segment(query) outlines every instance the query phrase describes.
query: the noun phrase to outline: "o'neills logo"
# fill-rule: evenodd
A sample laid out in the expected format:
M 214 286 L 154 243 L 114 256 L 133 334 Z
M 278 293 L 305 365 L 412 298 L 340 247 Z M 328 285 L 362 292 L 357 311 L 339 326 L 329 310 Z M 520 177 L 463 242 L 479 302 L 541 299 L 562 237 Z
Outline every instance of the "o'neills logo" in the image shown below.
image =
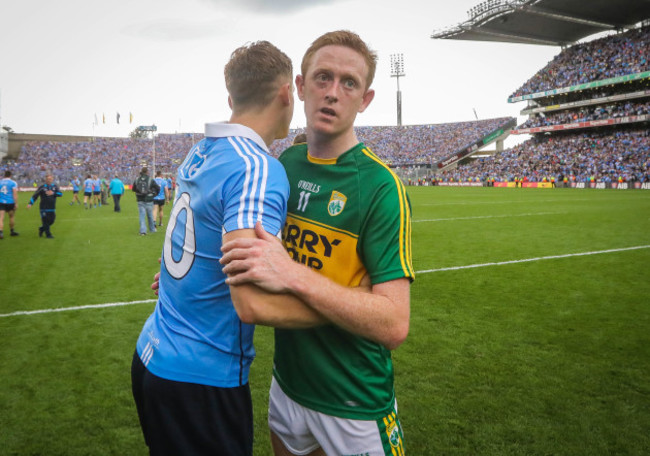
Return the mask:
M 336 216 L 340 214 L 343 210 L 347 201 L 347 197 L 343 194 L 337 191 L 333 191 L 328 205 L 328 213 L 332 216 Z

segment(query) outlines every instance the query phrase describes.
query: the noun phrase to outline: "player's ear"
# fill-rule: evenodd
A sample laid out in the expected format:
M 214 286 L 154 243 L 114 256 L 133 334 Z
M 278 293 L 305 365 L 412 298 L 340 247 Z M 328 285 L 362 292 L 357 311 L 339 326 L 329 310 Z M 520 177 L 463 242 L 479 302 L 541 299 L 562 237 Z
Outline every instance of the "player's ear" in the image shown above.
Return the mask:
M 298 74 L 295 79 L 296 87 L 299 99 L 304 102 L 304 79 L 302 75 Z
M 360 113 L 364 112 L 374 98 L 375 92 L 373 89 L 368 89 L 362 98 L 362 102 L 359 108 L 358 112 Z
M 231 97 L 229 94 L 228 99 L 228 104 L 231 110 L 233 109 L 233 106 Z
M 288 106 L 292 104 L 293 94 L 293 86 L 291 82 L 283 84 L 280 88 L 279 95 L 281 101 L 284 106 Z

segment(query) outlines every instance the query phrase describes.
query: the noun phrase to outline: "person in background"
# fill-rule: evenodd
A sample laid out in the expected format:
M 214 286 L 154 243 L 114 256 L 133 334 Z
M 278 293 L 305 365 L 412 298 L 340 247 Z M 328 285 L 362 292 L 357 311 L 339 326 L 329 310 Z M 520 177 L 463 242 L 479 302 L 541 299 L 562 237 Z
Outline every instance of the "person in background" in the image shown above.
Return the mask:
M 54 178 L 52 174 L 48 172 L 45 183 L 38 187 L 38 188 L 31 198 L 27 208 L 30 209 L 33 204 L 40 198 L 40 205 L 39 205 L 42 224 L 39 228 L 39 237 L 42 237 L 44 233 L 48 239 L 53 239 L 54 237 L 51 232 L 50 227 L 54 224 L 56 217 L 55 211 L 56 207 L 56 198 L 61 197 L 62 193 L 59 188 L 54 182 Z
M 155 181 L 160 188 L 158 194 L 154 197 L 153 202 L 153 212 L 154 222 L 161 228 L 164 215 L 164 206 L 169 199 L 170 190 L 168 186 L 167 180 L 162 177 L 162 172 L 157 170 Z
M 292 143 L 294 145 L 302 143 L 306 143 L 307 139 L 307 137 L 305 133 L 300 133 L 296 135 L 293 140 Z
M 79 199 L 79 194 L 81 183 L 79 176 L 75 176 L 71 181 L 70 183 L 73 188 L 73 198 L 69 204 L 71 206 L 74 204 L 75 200 L 79 206 L 81 203 Z
M 149 175 L 147 167 L 143 167 L 138 178 L 133 182 L 132 189 L 136 194 L 136 198 L 138 206 L 140 226 L 140 235 L 145 237 L 148 228 L 150 233 L 157 232 L 153 215 L 153 201 L 154 197 L 160 190 L 158 184 Z
M 93 181 L 92 176 L 88 173 L 84 182 L 84 205 L 85 209 L 93 208 L 93 200 L 92 202 L 93 194 Z
M 100 189 L 101 202 L 100 200 L 101 205 L 107 205 L 108 203 L 108 199 L 107 201 L 109 191 L 108 186 L 108 184 L 105 178 L 101 178 L 100 181 Z
M 174 198 L 174 185 L 173 181 L 172 176 L 173 175 L 169 174 L 166 179 L 167 183 L 168 191 L 169 189 L 168 203 L 171 203 L 173 198 Z
M 5 213 L 9 215 L 10 236 L 17 236 L 20 234 L 14 230 L 15 224 L 15 212 L 18 207 L 18 187 L 16 182 L 11 178 L 12 172 L 8 170 L 4 172 L 4 178 L 0 180 L 0 239 L 4 239 L 4 223 Z
M 93 201 L 94 207 L 101 207 L 100 194 L 101 196 L 101 181 L 97 175 L 92 176 L 92 189 Z
M 125 188 L 123 183 L 116 174 L 115 177 L 110 181 L 109 186 L 109 191 L 112 196 L 114 204 L 114 212 L 121 212 L 120 200 L 124 192 Z

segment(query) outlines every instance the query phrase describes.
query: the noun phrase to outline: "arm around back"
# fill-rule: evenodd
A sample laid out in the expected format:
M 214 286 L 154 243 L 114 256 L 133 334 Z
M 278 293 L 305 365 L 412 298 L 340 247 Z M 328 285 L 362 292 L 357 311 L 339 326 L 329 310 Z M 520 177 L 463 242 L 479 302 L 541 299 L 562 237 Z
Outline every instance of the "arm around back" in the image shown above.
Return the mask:
M 230 290 L 233 303 L 239 317 L 244 323 L 290 329 L 307 328 L 325 324 L 329 322 L 319 313 L 305 304 L 293 295 L 267 292 L 253 284 L 246 283 L 239 285 L 231 285 Z M 255 231 L 251 229 L 242 229 L 226 233 L 223 238 L 224 243 L 241 238 L 256 238 Z

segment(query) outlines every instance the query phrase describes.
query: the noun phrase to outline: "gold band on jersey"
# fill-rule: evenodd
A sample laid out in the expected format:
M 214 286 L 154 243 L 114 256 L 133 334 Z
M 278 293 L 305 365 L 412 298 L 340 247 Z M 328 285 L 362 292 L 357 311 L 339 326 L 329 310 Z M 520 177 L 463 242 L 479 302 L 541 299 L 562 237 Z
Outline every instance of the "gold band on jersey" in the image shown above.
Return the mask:
M 412 264 L 411 243 L 411 221 L 410 206 L 407 197 L 405 188 L 397 175 L 380 159 L 368 148 L 365 148 L 361 151 L 367 156 L 388 170 L 395 181 L 399 196 L 400 215 L 399 248 L 400 260 L 405 277 L 414 278 L 414 272 Z

